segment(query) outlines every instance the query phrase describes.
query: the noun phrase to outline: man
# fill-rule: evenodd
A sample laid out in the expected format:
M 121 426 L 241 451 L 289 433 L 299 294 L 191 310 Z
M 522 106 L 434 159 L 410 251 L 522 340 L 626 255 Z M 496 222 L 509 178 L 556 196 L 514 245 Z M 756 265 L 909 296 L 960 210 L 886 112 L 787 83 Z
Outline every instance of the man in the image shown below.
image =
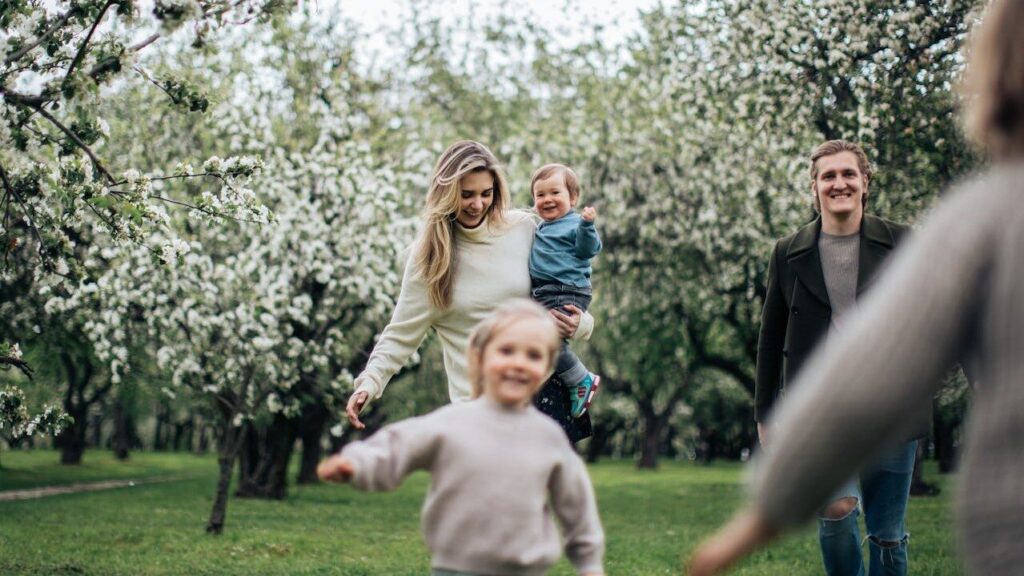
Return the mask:
M 764 426 L 775 400 L 826 335 L 840 330 L 856 308 L 857 299 L 870 284 L 908 227 L 865 214 L 872 169 L 862 148 L 850 142 L 835 140 L 822 143 L 811 156 L 811 187 L 818 219 L 777 242 L 772 253 L 760 331 L 756 373 L 755 415 L 760 443 L 770 449 L 770 429 Z M 903 444 L 842 487 L 819 513 L 819 540 L 826 573 L 832 576 L 864 576 L 858 521 L 858 507 L 864 511 L 869 543 L 869 572 L 870 576 L 907 574 L 907 539 L 904 521 L 917 444 L 916 439 Z M 823 410 L 842 410 L 843 406 L 822 406 Z

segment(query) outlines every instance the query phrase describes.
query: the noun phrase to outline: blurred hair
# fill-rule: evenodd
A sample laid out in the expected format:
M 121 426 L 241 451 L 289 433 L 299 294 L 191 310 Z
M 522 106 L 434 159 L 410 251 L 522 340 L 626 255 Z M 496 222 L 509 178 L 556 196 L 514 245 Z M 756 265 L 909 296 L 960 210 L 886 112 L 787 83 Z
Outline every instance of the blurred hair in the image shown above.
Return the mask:
M 575 172 L 570 168 L 562 164 L 554 163 L 550 163 L 538 168 L 532 175 L 530 187 L 531 197 L 534 193 L 534 186 L 540 180 L 546 179 L 555 174 L 561 174 L 565 185 L 568 191 L 571 201 L 574 202 L 578 200 L 580 193 L 579 179 Z
M 505 329 L 518 322 L 530 319 L 537 320 L 543 328 L 536 335 L 536 340 L 545 344 L 545 348 L 548 353 L 548 376 L 552 374 L 561 344 L 561 340 L 556 324 L 547 310 L 531 300 L 516 298 L 500 306 L 474 327 L 469 339 L 467 355 L 468 363 L 468 372 L 472 389 L 472 397 L 477 398 L 483 394 L 483 376 L 484 352 L 488 344 Z
M 996 159 L 1003 159 L 1024 154 L 1024 33 L 1024 2 L 1017 0 L 994 0 L 986 10 L 970 41 L 968 59 L 961 90 L 967 101 L 964 117 L 966 133 L 977 143 Z
M 456 248 L 454 237 L 456 221 L 461 212 L 461 179 L 472 172 L 488 171 L 494 179 L 493 199 L 485 216 L 485 225 L 496 226 L 504 225 L 505 212 L 511 207 L 507 183 L 503 172 L 496 158 L 486 146 L 474 141 L 465 140 L 454 143 L 443 152 L 435 166 L 422 215 L 425 225 L 421 234 L 415 258 L 415 262 L 423 280 L 427 285 L 431 303 L 437 308 L 444 310 L 451 305 L 455 272 Z
M 870 182 L 874 174 L 873 168 L 869 161 L 865 152 L 860 145 L 844 140 L 830 140 L 818 145 L 810 157 L 810 177 L 813 185 L 819 173 L 818 160 L 824 157 L 831 156 L 844 152 L 851 152 L 856 156 L 859 169 L 866 181 Z M 815 189 L 813 201 L 814 210 L 820 213 L 820 200 Z M 862 199 L 862 204 L 866 208 L 868 195 L 866 189 Z

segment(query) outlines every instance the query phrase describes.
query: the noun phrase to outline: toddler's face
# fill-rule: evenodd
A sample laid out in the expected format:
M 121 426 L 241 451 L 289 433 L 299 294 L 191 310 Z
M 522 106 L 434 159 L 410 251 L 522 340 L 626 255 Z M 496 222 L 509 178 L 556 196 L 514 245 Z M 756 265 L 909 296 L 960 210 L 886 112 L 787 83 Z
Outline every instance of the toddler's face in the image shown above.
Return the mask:
M 544 336 L 551 328 L 537 319 L 525 318 L 507 326 L 494 336 L 484 349 L 482 359 L 483 392 L 488 397 L 506 406 L 525 406 L 543 383 L 551 367 L 550 351 L 546 345 Z
M 532 191 L 537 213 L 546 221 L 554 221 L 566 215 L 576 203 L 576 198 L 570 198 L 570 194 L 565 184 L 563 173 L 556 172 L 547 178 L 536 181 Z

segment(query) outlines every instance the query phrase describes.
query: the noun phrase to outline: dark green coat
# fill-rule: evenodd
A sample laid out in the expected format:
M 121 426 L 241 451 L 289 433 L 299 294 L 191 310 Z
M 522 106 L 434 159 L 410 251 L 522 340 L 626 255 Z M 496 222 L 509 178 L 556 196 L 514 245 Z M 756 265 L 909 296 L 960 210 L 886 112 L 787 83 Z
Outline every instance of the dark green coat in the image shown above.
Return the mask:
M 818 243 L 821 221 L 820 217 L 793 234 L 776 242 L 771 258 L 759 337 L 756 372 L 755 419 L 759 422 L 765 421 L 775 401 L 786 384 L 790 383 L 815 348 L 827 335 L 831 320 L 831 308 L 822 270 Z M 861 223 L 857 287 L 856 293 L 858 299 L 876 277 L 884 262 L 908 230 L 907 226 L 865 214 Z

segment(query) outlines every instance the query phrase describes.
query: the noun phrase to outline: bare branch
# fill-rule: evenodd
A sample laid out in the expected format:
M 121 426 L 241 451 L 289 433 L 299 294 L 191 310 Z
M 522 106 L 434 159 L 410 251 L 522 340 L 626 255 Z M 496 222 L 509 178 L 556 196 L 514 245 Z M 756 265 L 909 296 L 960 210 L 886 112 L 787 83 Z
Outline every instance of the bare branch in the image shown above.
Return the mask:
M 10 366 L 12 366 L 18 369 L 30 380 L 32 380 L 32 376 L 33 370 L 29 364 L 22 359 L 9 356 L 0 356 L 0 367 L 5 369 Z
M 154 42 L 162 36 L 158 33 L 153 33 L 153 34 L 134 45 L 128 48 L 129 51 L 136 52 L 141 50 Z

